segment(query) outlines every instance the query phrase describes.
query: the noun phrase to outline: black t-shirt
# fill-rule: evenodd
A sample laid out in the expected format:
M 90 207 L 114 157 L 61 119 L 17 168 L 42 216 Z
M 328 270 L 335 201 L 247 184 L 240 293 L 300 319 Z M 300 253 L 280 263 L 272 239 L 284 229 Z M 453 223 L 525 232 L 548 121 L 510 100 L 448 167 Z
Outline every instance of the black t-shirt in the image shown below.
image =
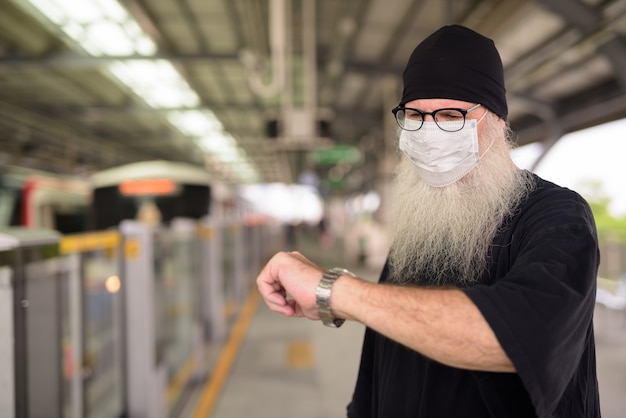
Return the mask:
M 593 315 L 599 254 L 594 220 L 588 204 L 575 192 L 555 185 L 536 176 L 537 187 L 519 206 L 512 217 L 506 221 L 490 247 L 491 266 L 479 283 L 463 289 L 482 312 L 518 373 L 477 372 L 450 367 L 429 359 L 367 328 L 365 336 L 359 373 L 352 401 L 348 408 L 348 418 L 485 417 L 558 417 L 571 418 L 600 416 L 593 329 Z M 386 281 L 388 271 L 385 265 L 380 280 Z

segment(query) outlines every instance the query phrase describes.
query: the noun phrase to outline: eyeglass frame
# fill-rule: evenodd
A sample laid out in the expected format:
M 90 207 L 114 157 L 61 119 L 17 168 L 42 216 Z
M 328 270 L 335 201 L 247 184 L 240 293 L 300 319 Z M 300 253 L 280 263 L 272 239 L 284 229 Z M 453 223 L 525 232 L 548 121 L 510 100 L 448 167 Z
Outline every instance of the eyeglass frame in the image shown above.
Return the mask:
M 456 132 L 462 130 L 465 125 L 466 119 L 467 114 L 476 109 L 482 106 L 479 102 L 477 104 L 467 109 L 455 108 L 443 108 L 437 109 L 431 112 L 427 112 L 423 111 L 413 108 L 409 108 L 399 105 L 391 110 L 398 125 L 402 129 L 408 131 L 416 131 L 420 129 L 423 125 L 426 116 L 429 115 L 432 117 L 437 126 L 444 131 L 449 132 Z M 449 111 L 451 110 L 458 111 L 462 114 L 463 118 L 463 123 L 458 129 L 450 130 L 442 128 L 436 118 L 436 114 L 441 111 Z M 403 127 L 398 119 L 397 113 L 401 110 L 406 111 L 407 109 L 413 111 L 417 112 L 421 117 L 421 122 L 418 128 L 414 129 L 407 129 Z

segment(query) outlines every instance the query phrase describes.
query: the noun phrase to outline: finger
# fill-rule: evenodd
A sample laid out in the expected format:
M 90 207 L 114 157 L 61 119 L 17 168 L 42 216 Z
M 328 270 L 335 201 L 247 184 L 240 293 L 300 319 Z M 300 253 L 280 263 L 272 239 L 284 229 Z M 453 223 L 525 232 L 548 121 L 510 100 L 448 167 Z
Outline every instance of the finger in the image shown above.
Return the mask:
M 292 306 L 288 303 L 282 304 L 283 305 L 279 305 L 272 303 L 267 303 L 267 306 L 273 311 L 282 314 L 286 316 L 295 316 L 295 311 Z
M 290 316 L 297 317 L 304 317 L 304 315 L 300 307 L 295 300 L 290 300 L 289 299 L 288 304 L 291 309 L 291 312 Z
M 264 283 L 259 283 L 258 290 L 265 302 L 269 305 L 273 305 L 279 307 L 287 305 L 286 296 L 284 290 L 275 290 L 271 285 Z
M 287 305 L 287 301 L 286 297 L 282 294 L 277 292 L 270 292 L 272 293 L 262 294 L 266 303 L 271 303 L 278 306 L 282 306 Z

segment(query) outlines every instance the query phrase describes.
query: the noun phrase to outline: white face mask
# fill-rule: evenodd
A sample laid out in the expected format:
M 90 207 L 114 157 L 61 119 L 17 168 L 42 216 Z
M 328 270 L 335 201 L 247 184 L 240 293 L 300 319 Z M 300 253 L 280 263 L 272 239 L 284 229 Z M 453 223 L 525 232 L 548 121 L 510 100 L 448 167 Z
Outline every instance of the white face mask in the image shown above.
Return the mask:
M 460 131 L 448 132 L 440 129 L 435 122 L 424 122 L 421 128 L 416 131 L 402 130 L 400 137 L 400 148 L 411 160 L 416 167 L 421 178 L 428 184 L 435 187 L 443 187 L 458 181 L 478 165 L 480 159 L 478 143 L 477 124 L 486 116 L 484 115 L 478 120 L 466 120 L 464 127 Z M 440 122 L 440 125 L 451 125 L 458 124 L 458 122 Z

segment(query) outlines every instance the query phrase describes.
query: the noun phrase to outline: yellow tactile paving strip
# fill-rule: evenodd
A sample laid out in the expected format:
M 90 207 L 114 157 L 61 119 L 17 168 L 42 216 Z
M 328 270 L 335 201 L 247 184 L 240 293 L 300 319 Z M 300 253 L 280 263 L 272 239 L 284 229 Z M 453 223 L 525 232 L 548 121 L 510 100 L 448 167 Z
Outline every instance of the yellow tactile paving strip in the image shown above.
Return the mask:
M 211 377 L 203 389 L 196 410 L 194 411 L 193 418 L 205 418 L 209 417 L 214 407 L 220 393 L 228 376 L 247 331 L 256 311 L 260 301 L 260 295 L 256 290 L 251 292 L 233 328 L 229 338 L 221 353 L 215 369 Z
M 309 369 L 314 367 L 314 360 L 313 349 L 310 341 L 292 341 L 288 344 L 287 355 L 287 363 L 290 369 Z

